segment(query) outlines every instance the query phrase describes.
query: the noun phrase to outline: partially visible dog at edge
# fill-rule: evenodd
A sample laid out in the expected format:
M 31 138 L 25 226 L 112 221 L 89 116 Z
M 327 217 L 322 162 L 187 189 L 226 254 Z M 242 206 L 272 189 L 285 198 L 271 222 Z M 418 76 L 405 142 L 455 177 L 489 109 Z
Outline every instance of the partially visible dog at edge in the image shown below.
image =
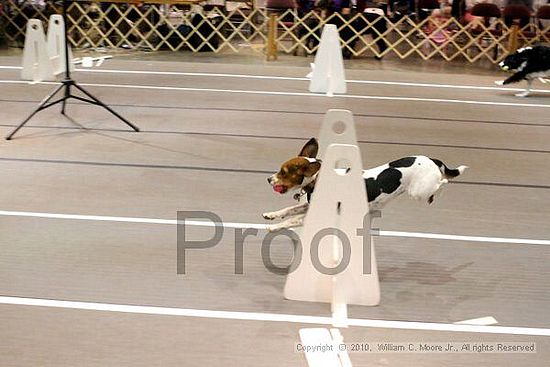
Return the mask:
M 505 71 L 512 71 L 515 73 L 504 80 L 495 82 L 496 85 L 504 85 L 519 82 L 523 80 L 527 80 L 527 87 L 525 91 L 515 95 L 519 97 L 527 97 L 530 93 L 533 80 L 538 78 L 543 83 L 549 82 L 543 78 L 550 77 L 550 47 L 542 45 L 536 45 L 538 46 L 520 48 L 514 53 L 507 56 L 503 61 L 499 63 L 500 68 Z
M 402 158 L 374 168 L 362 171 L 365 182 L 370 211 L 379 210 L 392 200 L 405 192 L 412 198 L 431 204 L 442 186 L 463 173 L 469 167 L 462 165 L 452 169 L 448 168 L 442 161 L 424 156 L 412 156 Z M 279 171 L 268 178 L 268 182 L 276 193 L 284 194 L 290 191 L 298 191 L 293 197 L 297 200 L 303 195 L 307 195 L 307 201 L 302 203 L 273 212 L 264 213 L 263 217 L 268 220 L 285 219 L 285 221 L 267 227 L 268 231 L 274 231 L 302 225 L 322 162 L 316 158 L 319 149 L 317 140 L 313 137 L 304 146 L 297 156 L 283 163 Z

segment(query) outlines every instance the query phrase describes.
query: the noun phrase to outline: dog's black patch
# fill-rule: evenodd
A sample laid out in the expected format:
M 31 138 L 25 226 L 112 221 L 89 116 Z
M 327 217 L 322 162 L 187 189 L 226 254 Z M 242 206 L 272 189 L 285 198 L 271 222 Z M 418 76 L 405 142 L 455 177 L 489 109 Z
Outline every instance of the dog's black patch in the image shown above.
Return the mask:
M 432 160 L 440 169 L 444 167 L 445 166 L 443 162 L 441 160 L 433 158 L 430 158 L 430 160 Z
M 388 164 L 390 167 L 397 168 L 409 167 L 413 165 L 416 159 L 415 157 L 405 157 L 397 160 L 393 161 Z
M 441 160 L 433 158 L 430 158 L 439 168 L 442 173 L 447 177 L 451 177 L 452 178 L 456 177 L 460 175 L 460 171 L 457 169 L 449 169 Z
M 374 178 L 368 178 L 364 180 L 366 181 L 365 182 L 367 193 L 368 202 L 371 202 L 375 200 L 381 193 L 380 187 L 379 186 Z
M 398 170 L 394 168 L 388 168 L 383 171 L 375 178 L 369 178 L 365 179 L 365 182 L 367 191 L 368 201 L 371 202 L 375 200 L 379 195 L 383 193 L 390 194 L 397 190 L 401 184 L 402 173 Z
M 393 192 L 398 189 L 401 184 L 402 173 L 396 169 L 388 168 L 380 173 L 377 178 L 377 182 L 378 182 L 383 192 L 389 194 Z

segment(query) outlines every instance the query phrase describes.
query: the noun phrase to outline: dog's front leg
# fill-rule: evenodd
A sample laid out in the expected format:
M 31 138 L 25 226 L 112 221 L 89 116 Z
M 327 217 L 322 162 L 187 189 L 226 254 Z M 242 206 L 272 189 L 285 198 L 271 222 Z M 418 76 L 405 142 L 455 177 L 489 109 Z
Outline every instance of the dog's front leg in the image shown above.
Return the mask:
M 522 71 L 521 72 L 517 72 L 515 73 L 511 76 L 504 80 L 499 81 L 495 81 L 495 84 L 501 86 L 506 85 L 511 83 L 515 83 L 520 81 L 524 79 L 526 75 L 526 73 Z
M 268 232 L 272 232 L 284 229 L 287 229 L 295 227 L 301 226 L 305 217 L 305 214 L 301 214 L 291 217 L 284 221 L 274 225 L 269 225 L 266 227 Z
M 284 208 L 278 211 L 272 212 L 268 212 L 263 214 L 263 218 L 270 220 L 279 219 L 283 219 L 287 217 L 296 215 L 303 214 L 308 210 L 309 203 L 305 202 L 305 203 L 298 204 L 287 208 Z

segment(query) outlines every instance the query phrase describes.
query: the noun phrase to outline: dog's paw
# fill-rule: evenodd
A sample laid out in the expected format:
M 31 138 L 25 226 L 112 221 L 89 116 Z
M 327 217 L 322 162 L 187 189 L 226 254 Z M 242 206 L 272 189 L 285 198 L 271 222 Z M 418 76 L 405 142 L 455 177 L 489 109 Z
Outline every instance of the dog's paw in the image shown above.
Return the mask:
M 276 224 L 277 225 L 267 225 L 266 228 L 267 232 L 275 232 L 281 229 L 281 227 L 280 226 Z
M 518 93 L 514 95 L 517 97 L 521 97 L 523 98 L 529 96 L 529 92 L 521 92 L 523 93 Z
M 267 220 L 273 220 L 277 218 L 278 217 L 274 214 L 276 213 L 271 212 L 267 212 L 262 214 L 262 217 Z
M 494 84 L 498 86 L 503 86 L 504 84 L 504 80 L 498 80 L 500 81 L 495 81 Z

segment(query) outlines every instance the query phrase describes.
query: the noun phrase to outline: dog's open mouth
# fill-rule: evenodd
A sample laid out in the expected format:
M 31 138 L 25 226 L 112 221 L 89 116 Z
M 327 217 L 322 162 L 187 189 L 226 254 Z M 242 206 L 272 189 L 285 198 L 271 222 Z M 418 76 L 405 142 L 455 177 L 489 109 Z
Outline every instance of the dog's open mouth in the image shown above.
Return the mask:
M 283 194 L 287 192 L 288 188 L 286 186 L 282 185 L 273 185 L 273 190 L 278 193 Z

